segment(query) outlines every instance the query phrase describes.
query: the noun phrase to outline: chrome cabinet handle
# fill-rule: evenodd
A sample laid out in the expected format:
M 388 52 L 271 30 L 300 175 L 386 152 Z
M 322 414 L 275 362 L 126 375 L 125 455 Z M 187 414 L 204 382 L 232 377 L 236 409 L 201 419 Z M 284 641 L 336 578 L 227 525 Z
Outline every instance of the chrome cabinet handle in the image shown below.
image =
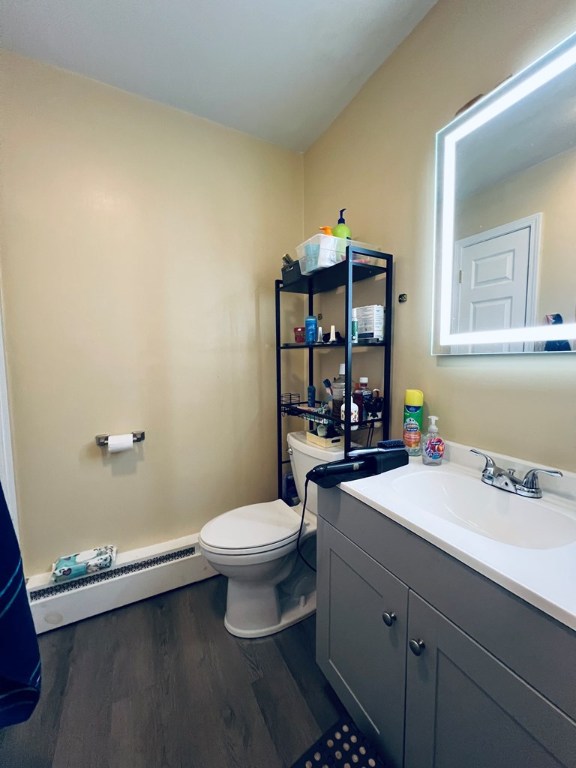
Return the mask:
M 382 614 L 382 618 L 387 627 L 391 627 L 397 619 L 396 613 L 392 612 L 385 612 Z
M 425 642 L 421 639 L 410 639 L 409 643 L 409 647 L 415 656 L 420 656 L 423 652 L 425 648 Z

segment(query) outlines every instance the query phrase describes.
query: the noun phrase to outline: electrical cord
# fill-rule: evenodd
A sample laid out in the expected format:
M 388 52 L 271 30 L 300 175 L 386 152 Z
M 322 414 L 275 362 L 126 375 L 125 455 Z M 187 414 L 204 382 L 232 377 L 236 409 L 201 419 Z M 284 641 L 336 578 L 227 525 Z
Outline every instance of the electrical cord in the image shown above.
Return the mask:
M 304 488 L 304 498 L 301 516 L 300 526 L 296 542 L 297 554 L 312 571 L 316 572 L 316 568 L 307 560 L 301 549 L 301 543 L 308 493 L 308 484 L 311 479 L 324 488 L 331 488 L 346 480 L 363 478 L 408 464 L 408 457 L 403 442 L 398 440 L 379 441 L 377 448 L 365 448 L 349 452 L 348 460 L 339 460 L 316 466 L 307 473 Z
M 305 483 L 304 490 L 305 488 L 304 497 L 301 518 L 300 526 L 297 539 L 297 552 L 299 556 L 302 560 L 312 571 L 316 572 L 316 568 L 306 559 L 301 549 L 300 542 L 304 526 L 304 520 L 307 501 L 309 480 L 310 479 L 306 478 Z

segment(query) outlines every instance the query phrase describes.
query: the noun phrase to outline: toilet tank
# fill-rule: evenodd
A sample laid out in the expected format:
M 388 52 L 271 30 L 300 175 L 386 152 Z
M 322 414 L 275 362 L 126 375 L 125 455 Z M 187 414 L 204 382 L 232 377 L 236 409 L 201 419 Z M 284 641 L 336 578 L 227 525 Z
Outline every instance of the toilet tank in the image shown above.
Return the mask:
M 304 500 L 306 474 L 317 465 L 343 459 L 344 451 L 342 447 L 323 448 L 306 441 L 306 432 L 289 432 L 287 436 L 292 471 L 300 501 Z M 306 502 L 306 510 L 317 514 L 317 485 L 309 481 L 308 488 L 308 494 Z

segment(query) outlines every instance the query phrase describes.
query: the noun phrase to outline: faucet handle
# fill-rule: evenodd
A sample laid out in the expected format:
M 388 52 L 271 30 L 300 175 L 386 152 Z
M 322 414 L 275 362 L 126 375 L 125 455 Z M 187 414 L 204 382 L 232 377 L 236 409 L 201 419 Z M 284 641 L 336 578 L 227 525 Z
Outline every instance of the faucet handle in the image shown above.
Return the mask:
M 523 487 L 527 489 L 536 491 L 540 489 L 538 478 L 538 473 L 546 474 L 555 477 L 562 477 L 563 473 L 558 470 L 553 470 L 537 468 L 533 468 L 527 472 L 522 482 Z
M 485 464 L 483 471 L 484 472 L 488 470 L 492 470 L 496 467 L 494 460 L 488 455 L 476 449 L 473 448 L 469 451 L 484 458 L 486 463 Z

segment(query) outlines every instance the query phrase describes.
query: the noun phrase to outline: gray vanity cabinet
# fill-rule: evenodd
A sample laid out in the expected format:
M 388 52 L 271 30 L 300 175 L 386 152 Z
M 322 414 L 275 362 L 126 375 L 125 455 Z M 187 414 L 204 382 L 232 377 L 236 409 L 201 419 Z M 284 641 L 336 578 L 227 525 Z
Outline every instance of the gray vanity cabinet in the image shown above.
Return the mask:
M 317 611 L 317 661 L 358 726 L 377 743 L 383 755 L 395 768 L 576 768 L 576 634 L 406 529 L 336 488 L 319 492 Z
M 398 768 L 402 767 L 405 691 L 408 588 L 387 570 L 330 525 L 319 520 L 323 550 L 326 554 L 325 567 L 318 571 L 318 591 L 323 597 L 322 615 L 326 619 L 317 623 L 317 642 L 325 674 L 363 731 L 374 735 L 390 765 Z
M 561 766 L 576 766 L 576 735 L 573 723 L 510 670 L 421 598 L 411 592 L 409 603 L 409 641 L 425 639 L 425 646 L 419 657 L 408 651 L 406 717 L 405 768 L 554 768 Z

